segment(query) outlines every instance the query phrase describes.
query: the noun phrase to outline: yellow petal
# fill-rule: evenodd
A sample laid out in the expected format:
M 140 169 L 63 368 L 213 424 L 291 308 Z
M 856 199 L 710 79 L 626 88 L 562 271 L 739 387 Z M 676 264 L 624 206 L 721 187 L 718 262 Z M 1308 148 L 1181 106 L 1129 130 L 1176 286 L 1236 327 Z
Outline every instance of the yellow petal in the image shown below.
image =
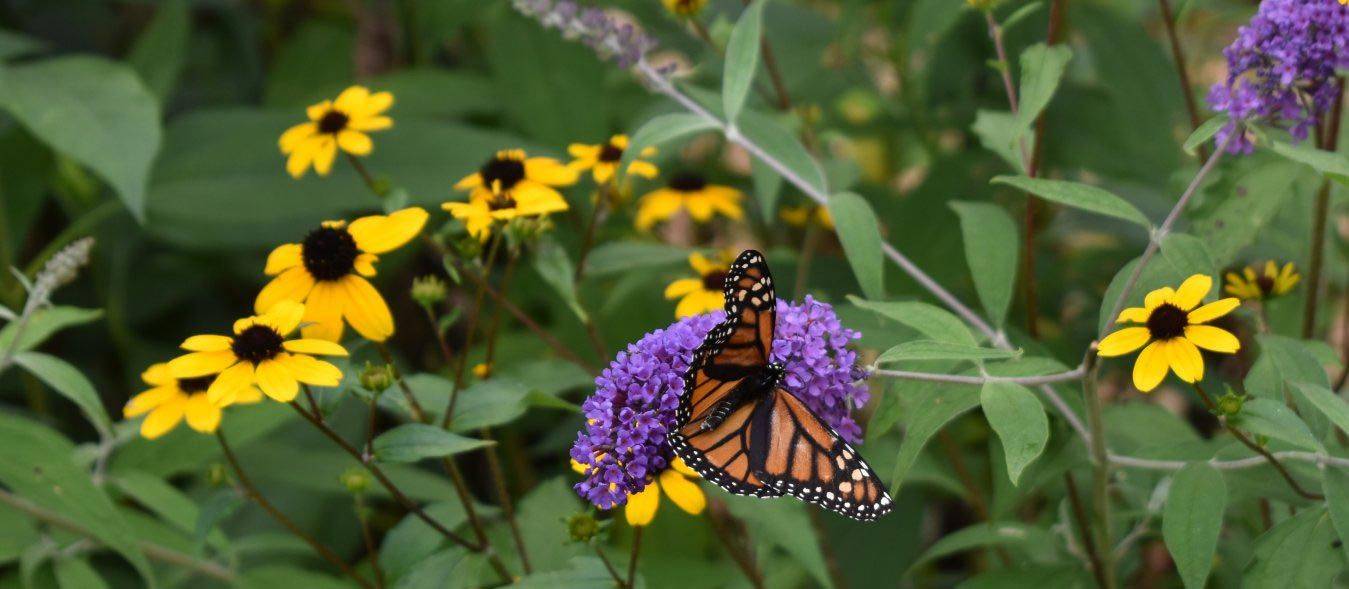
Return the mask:
M 1123 355 L 1134 351 L 1146 344 L 1151 337 L 1150 331 L 1145 327 L 1128 327 L 1114 332 L 1102 339 L 1099 345 L 1098 355 L 1104 357 L 1113 357 Z
M 325 136 L 320 138 L 313 156 L 313 163 L 315 171 L 321 176 L 326 176 L 330 172 L 337 153 L 337 143 L 331 136 Z
M 1204 372 L 1204 361 L 1199 351 L 1191 342 L 1184 338 L 1174 338 L 1165 342 L 1165 349 L 1169 364 L 1178 377 L 1187 382 L 1194 382 L 1202 380 Z
M 1212 288 L 1212 279 L 1206 274 L 1195 274 L 1185 280 L 1176 292 L 1172 300 L 1173 304 L 1183 310 L 1188 311 L 1197 306 Z
M 695 221 L 700 223 L 709 221 L 713 216 L 715 209 L 712 200 L 700 194 L 696 194 L 687 197 L 684 202 L 684 206 Z
M 602 148 L 600 145 L 592 145 L 577 143 L 573 143 L 568 146 L 568 154 L 577 159 L 586 160 L 593 164 Z
M 1205 323 L 1223 316 L 1240 306 L 1240 299 L 1228 297 L 1202 306 L 1189 312 L 1187 316 L 1189 323 L 1194 324 Z
M 190 378 L 216 374 L 232 365 L 236 362 L 236 358 L 232 352 L 227 350 L 215 352 L 193 352 L 174 359 L 169 362 L 170 369 L 175 378 Z
M 309 294 L 315 283 L 314 279 L 305 266 L 295 266 L 283 272 L 277 276 L 262 289 L 255 300 L 254 307 L 254 313 L 264 313 L 283 301 L 302 302 Z
M 308 297 L 303 320 L 307 325 L 302 330 L 303 337 L 321 339 L 335 342 L 340 341 L 344 330 L 342 319 L 342 311 L 345 299 L 342 288 L 338 282 L 321 281 L 317 283 Z
M 140 434 L 147 439 L 156 439 L 174 428 L 183 418 L 187 399 L 185 395 L 180 394 L 160 405 L 145 418 L 141 425 Z
M 659 504 L 660 494 L 658 483 L 653 482 L 640 492 L 628 496 L 625 511 L 626 521 L 633 526 L 646 526 L 653 520 Z
M 177 386 L 160 386 L 145 391 L 131 398 L 124 407 L 123 412 L 124 417 L 131 418 L 145 414 L 177 395 L 181 394 Z
M 635 220 L 635 226 L 642 230 L 648 230 L 658 222 L 666 220 L 673 216 L 682 207 L 683 199 L 676 192 L 666 189 L 658 189 L 644 196 L 639 205 Z
M 701 478 L 701 475 L 688 466 L 686 462 L 681 458 L 675 455 L 669 464 L 671 468 L 687 477 L 695 479 Z
M 317 126 L 311 122 L 306 122 L 291 127 L 284 132 L 279 138 L 278 145 L 283 154 L 288 154 L 292 152 L 301 144 L 317 133 Z
M 349 275 L 338 282 L 345 295 L 342 314 L 355 330 L 367 339 L 378 342 L 384 341 L 394 333 L 394 324 L 389 308 L 380 294 L 367 280 L 361 277 Z
M 265 313 L 257 317 L 257 321 L 262 324 L 271 327 L 281 335 L 284 336 L 294 331 L 304 317 L 305 311 L 304 305 L 292 300 L 281 300 L 267 308 Z
M 343 376 L 341 370 L 331 363 L 300 354 L 292 354 L 278 359 L 295 379 L 308 385 L 327 387 L 335 387 L 339 385 Z
M 1132 322 L 1135 323 L 1146 323 L 1150 314 L 1147 308 L 1141 307 L 1131 307 L 1123 310 L 1118 317 L 1116 323 Z
M 520 181 L 511 191 L 517 203 L 515 208 L 519 215 L 532 216 L 564 211 L 569 208 L 567 203 L 560 193 L 550 187 L 531 180 Z
M 307 107 L 306 114 L 311 121 L 319 121 L 326 113 L 332 109 L 333 105 L 332 101 L 328 100 L 324 100 L 320 102 Z
M 675 313 L 677 318 L 681 318 L 699 315 L 722 308 L 724 304 L 724 295 L 719 292 L 700 290 L 686 295 L 677 306 Z
M 385 116 L 354 117 L 348 124 L 347 128 L 354 131 L 367 132 L 373 132 L 387 129 L 393 127 L 393 120 Z
M 357 274 L 368 278 L 373 277 L 377 274 L 374 264 L 378 261 L 378 257 L 373 254 L 365 253 L 360 253 L 353 262 L 353 267 Z
M 1236 336 L 1223 329 L 1207 325 L 1191 325 L 1184 328 L 1185 338 L 1191 341 L 1194 345 L 1211 351 L 1223 353 L 1233 353 L 1240 349 L 1240 341 Z
M 1132 376 L 1135 387 L 1141 392 L 1148 392 L 1155 388 L 1166 376 L 1169 365 L 1165 349 L 1164 342 L 1152 342 L 1140 353 L 1135 362 Z
M 392 93 L 386 91 L 370 93 L 364 104 L 353 110 L 353 114 L 359 117 L 366 117 L 379 114 L 390 108 L 394 103 L 394 97 Z
M 647 162 L 638 160 L 631 163 L 627 170 L 627 174 L 643 177 L 649 179 L 654 178 L 659 175 L 659 169 L 654 164 Z
M 340 345 L 331 341 L 319 339 L 297 339 L 284 342 L 283 346 L 287 351 L 304 354 L 343 356 L 348 356 L 348 351 Z
M 611 162 L 599 162 L 593 166 L 593 177 L 596 183 L 601 184 L 607 183 L 613 176 L 616 170 L 616 164 Z
M 263 397 L 261 391 L 254 386 L 249 386 L 239 390 L 235 397 L 233 404 L 254 404 L 260 402 Z
M 168 363 L 164 362 L 160 362 L 151 365 L 141 374 L 141 378 L 146 384 L 158 386 L 167 385 L 176 385 L 176 379 L 169 368 Z
M 254 369 L 254 378 L 259 388 L 269 397 L 279 402 L 289 402 L 297 396 L 299 388 L 296 380 L 277 358 L 261 362 Z
M 386 215 L 375 215 L 359 218 L 351 223 L 348 230 L 361 251 L 373 254 L 381 254 L 402 246 L 415 237 L 423 228 L 429 216 L 425 210 L 419 207 L 411 207 Z
M 363 86 L 355 85 L 347 88 L 341 93 L 333 103 L 333 107 L 346 113 L 351 113 L 360 112 L 370 95 L 369 90 Z
M 706 506 L 706 498 L 702 490 L 698 485 L 672 469 L 667 469 L 660 474 L 659 480 L 662 491 L 669 499 L 685 512 L 694 515 L 700 514 Z
M 210 401 L 221 406 L 227 406 L 236 402 L 242 392 L 252 387 L 254 383 L 254 372 L 252 364 L 248 362 L 239 362 L 219 374 L 207 390 L 207 396 Z
M 689 264 L 700 276 L 727 269 L 720 264 L 711 260 L 700 252 L 692 252 L 688 259 Z
M 586 465 L 581 463 L 573 458 L 570 460 L 570 464 L 573 471 L 579 474 L 584 475 L 588 474 L 589 467 Z
M 1149 292 L 1145 297 L 1145 307 L 1149 312 L 1164 303 L 1170 302 L 1174 294 L 1174 290 L 1169 287 L 1163 287 Z
M 666 299 L 671 300 L 676 299 L 702 288 L 703 279 L 693 278 L 686 278 L 677 280 L 669 284 L 665 290 L 664 295 Z
M 1276 278 L 1278 274 L 1278 268 L 1276 264 L 1273 260 L 1267 260 L 1264 269 L 1264 273 L 1265 277 L 1272 279 Z
M 233 343 L 233 339 L 229 337 L 220 335 L 196 335 L 188 338 L 180 345 L 182 349 L 194 352 L 217 352 L 231 349 Z
M 191 396 L 185 404 L 185 417 L 190 428 L 202 433 L 209 433 L 214 432 L 220 423 L 222 411 L 220 407 L 209 401 L 206 394 L 199 393 Z
M 343 130 L 337 136 L 337 142 L 340 149 L 350 154 L 358 156 L 364 156 L 369 154 L 373 149 L 373 143 L 369 136 L 362 132 L 351 130 Z
M 528 158 L 524 163 L 525 177 L 529 180 L 551 186 L 568 186 L 575 183 L 578 179 L 578 171 L 551 158 L 541 157 Z
M 274 249 L 269 255 L 267 259 L 264 274 L 271 276 L 278 274 L 285 270 L 301 265 L 303 262 L 302 253 L 303 249 L 300 244 L 284 244 Z

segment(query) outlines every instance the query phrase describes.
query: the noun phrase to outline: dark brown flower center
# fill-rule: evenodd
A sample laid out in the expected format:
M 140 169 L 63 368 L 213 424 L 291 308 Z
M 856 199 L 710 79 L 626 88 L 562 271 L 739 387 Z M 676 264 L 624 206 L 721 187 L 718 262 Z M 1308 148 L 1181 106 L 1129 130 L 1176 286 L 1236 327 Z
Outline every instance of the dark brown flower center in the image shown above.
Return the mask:
M 718 270 L 702 276 L 704 290 L 721 292 L 725 287 L 725 282 L 728 272 L 723 270 Z
M 192 394 L 206 391 L 215 379 L 215 375 L 209 375 L 198 377 L 177 379 L 177 384 L 181 391 L 188 394 Z
M 235 356 L 243 360 L 256 364 L 275 357 L 282 351 L 283 337 L 272 328 L 264 325 L 256 324 L 247 328 L 235 337 L 231 349 Z
M 684 172 L 676 174 L 669 180 L 668 187 L 674 190 L 684 192 L 695 192 L 701 190 L 706 187 L 707 183 L 704 178 L 696 174 Z
M 1268 296 L 1274 291 L 1275 281 L 1272 277 L 1261 275 L 1255 282 L 1262 294 Z
M 503 193 L 492 196 L 487 202 L 489 210 L 494 211 L 516 208 L 517 202 L 507 193 Z
M 316 280 L 330 281 L 340 279 L 353 271 L 355 260 L 360 253 L 354 239 L 345 228 L 321 227 L 310 232 L 305 238 L 302 245 L 302 259 L 305 267 Z
M 599 161 L 612 163 L 620 161 L 625 150 L 611 143 L 606 143 L 601 149 L 598 157 Z
M 1186 312 L 1170 303 L 1163 303 L 1152 311 L 1146 325 L 1154 340 L 1167 340 L 1182 336 L 1185 328 L 1189 323 Z
M 508 191 L 525 178 L 525 169 L 523 161 L 517 159 L 494 157 L 482 166 L 479 171 L 484 185 L 491 189 L 498 183 L 501 191 Z
M 335 134 L 345 129 L 350 120 L 347 115 L 334 109 L 327 112 L 320 118 L 317 125 L 320 133 L 329 134 Z

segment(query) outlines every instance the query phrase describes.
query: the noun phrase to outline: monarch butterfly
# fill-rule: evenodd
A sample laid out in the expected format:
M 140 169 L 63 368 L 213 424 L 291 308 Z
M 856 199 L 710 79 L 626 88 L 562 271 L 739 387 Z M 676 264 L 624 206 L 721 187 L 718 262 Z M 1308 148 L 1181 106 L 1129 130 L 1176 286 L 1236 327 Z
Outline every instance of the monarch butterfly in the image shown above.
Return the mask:
M 859 521 L 871 521 L 893 510 L 892 499 L 873 470 L 850 445 L 794 395 L 780 387 L 785 367 L 771 360 L 776 314 L 776 301 L 772 277 L 761 253 L 746 249 L 731 266 L 724 283 L 726 319 L 708 333 L 684 376 L 684 388 L 676 414 L 676 423 L 667 436 L 677 455 L 699 474 L 731 493 L 764 497 L 790 495 Z

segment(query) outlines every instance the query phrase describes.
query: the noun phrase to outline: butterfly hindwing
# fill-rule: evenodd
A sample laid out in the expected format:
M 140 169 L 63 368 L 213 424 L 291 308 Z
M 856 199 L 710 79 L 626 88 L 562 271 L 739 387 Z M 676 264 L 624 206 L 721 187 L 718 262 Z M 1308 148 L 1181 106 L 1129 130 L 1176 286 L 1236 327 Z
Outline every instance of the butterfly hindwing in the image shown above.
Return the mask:
M 734 411 L 718 427 L 703 431 L 698 422 L 687 424 L 669 436 L 676 453 L 690 467 L 706 479 L 734 494 L 765 497 L 780 495 L 775 490 L 762 483 L 751 469 L 750 440 L 755 433 L 751 419 L 755 406 L 747 403 Z

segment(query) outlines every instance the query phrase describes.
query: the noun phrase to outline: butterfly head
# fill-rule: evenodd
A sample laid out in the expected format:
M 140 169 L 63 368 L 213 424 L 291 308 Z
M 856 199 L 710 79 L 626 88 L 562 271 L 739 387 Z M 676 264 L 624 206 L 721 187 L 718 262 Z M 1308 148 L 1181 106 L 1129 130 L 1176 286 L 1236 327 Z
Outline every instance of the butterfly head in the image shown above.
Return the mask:
M 772 388 L 780 384 L 785 374 L 785 368 L 783 364 L 779 362 L 771 362 L 765 366 L 763 370 L 764 378 Z

